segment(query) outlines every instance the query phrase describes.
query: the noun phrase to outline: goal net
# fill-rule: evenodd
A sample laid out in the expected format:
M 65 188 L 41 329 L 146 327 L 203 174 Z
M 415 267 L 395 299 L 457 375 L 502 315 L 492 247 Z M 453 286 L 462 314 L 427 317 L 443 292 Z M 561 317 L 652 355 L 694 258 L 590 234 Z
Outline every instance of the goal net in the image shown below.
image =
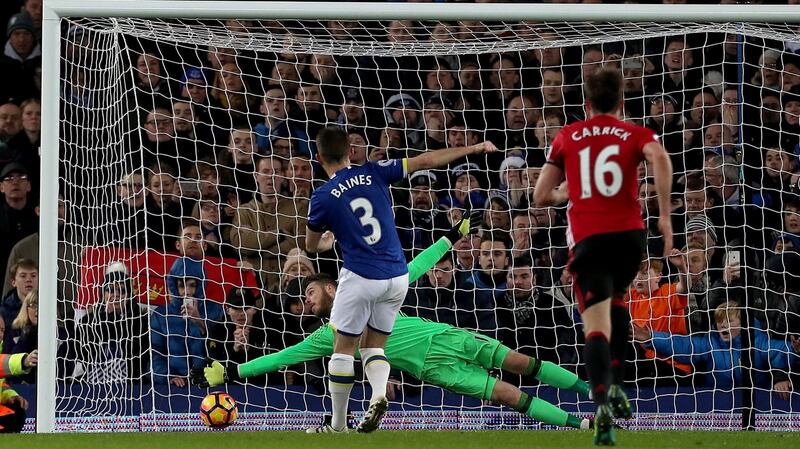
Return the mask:
M 516 351 L 558 364 L 584 378 L 582 330 L 569 276 L 565 207 L 533 208 L 530 198 L 552 139 L 565 124 L 584 118 L 583 80 L 598 67 L 616 67 L 624 74 L 624 118 L 658 133 L 673 162 L 672 217 L 680 258 L 663 261 L 652 171 L 640 167 L 640 200 L 648 231 L 648 259 L 627 295 L 634 324 L 626 383 L 635 411 L 630 428 L 735 429 L 741 427 L 742 397 L 752 397 L 759 429 L 798 429 L 800 401 L 790 388 L 800 369 L 800 264 L 800 210 L 798 202 L 800 83 L 800 38 L 795 27 L 780 24 L 704 23 L 545 23 L 369 21 L 145 20 L 120 17 L 112 19 L 62 18 L 58 190 L 64 205 L 59 246 L 59 305 L 56 429 L 64 430 L 144 430 L 201 429 L 197 406 L 208 391 L 188 385 L 187 371 L 212 359 L 239 363 L 298 344 L 324 323 L 304 306 L 300 278 L 318 271 L 336 275 L 340 262 L 338 249 L 318 255 L 303 253 L 309 196 L 326 176 L 315 161 L 315 134 L 326 125 L 347 130 L 353 163 L 402 157 L 490 140 L 503 151 L 496 155 L 460 161 L 442 169 L 417 174 L 392 187 L 397 229 L 409 260 L 441 236 L 467 208 L 486 210 L 480 235 L 457 242 L 452 253 L 411 286 L 403 312 L 469 329 L 498 339 Z M 298 429 L 317 424 L 328 410 L 324 361 L 311 360 L 224 388 L 238 401 L 240 417 L 233 429 Z M 398 429 L 528 428 L 541 425 L 508 409 L 451 393 L 398 371 L 396 394 L 384 427 Z M 575 414 L 592 414 L 591 401 L 520 376 L 491 373 Z M 358 417 L 367 404 L 359 381 L 349 406 Z

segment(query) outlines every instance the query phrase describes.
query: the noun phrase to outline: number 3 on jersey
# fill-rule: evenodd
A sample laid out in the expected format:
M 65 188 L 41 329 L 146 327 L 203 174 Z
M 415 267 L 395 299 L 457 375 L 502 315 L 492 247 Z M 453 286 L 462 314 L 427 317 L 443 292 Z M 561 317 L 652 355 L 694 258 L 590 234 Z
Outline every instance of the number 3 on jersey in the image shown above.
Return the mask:
M 380 223 L 373 215 L 373 205 L 367 198 L 360 197 L 350 201 L 350 206 L 354 214 L 358 215 L 358 210 L 363 208 L 364 214 L 359 219 L 361 225 L 365 227 L 370 226 L 372 231 L 368 236 L 364 236 L 363 238 L 368 245 L 373 245 L 379 241 L 380 241 L 382 234 Z
M 613 160 L 609 160 L 610 157 L 619 155 L 620 149 L 620 145 L 609 145 L 602 149 L 595 160 L 593 170 L 591 166 L 591 148 L 587 147 L 579 151 L 580 165 L 581 191 L 581 199 L 591 198 L 593 193 L 592 188 L 594 187 L 602 196 L 611 197 L 617 194 L 621 189 L 623 180 L 623 176 L 621 168 L 619 164 Z M 606 174 L 610 174 L 611 178 L 611 182 L 606 184 Z

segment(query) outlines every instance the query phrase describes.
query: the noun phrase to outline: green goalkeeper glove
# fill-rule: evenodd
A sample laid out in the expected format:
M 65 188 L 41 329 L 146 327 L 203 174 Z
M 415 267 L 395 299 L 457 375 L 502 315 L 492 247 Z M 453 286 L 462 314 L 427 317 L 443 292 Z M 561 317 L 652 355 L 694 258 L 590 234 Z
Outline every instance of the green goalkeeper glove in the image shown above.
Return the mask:
M 230 365 L 227 368 L 217 361 L 213 361 L 210 367 L 198 368 L 192 369 L 190 375 L 191 382 L 195 385 L 203 388 L 214 387 L 225 383 L 229 383 L 241 380 L 238 373 L 238 365 Z
M 475 233 L 481 225 L 483 220 L 483 213 L 479 210 L 471 210 L 467 209 L 464 213 L 461 220 L 452 227 L 445 235 L 445 236 L 450 242 L 452 246 L 463 237 Z

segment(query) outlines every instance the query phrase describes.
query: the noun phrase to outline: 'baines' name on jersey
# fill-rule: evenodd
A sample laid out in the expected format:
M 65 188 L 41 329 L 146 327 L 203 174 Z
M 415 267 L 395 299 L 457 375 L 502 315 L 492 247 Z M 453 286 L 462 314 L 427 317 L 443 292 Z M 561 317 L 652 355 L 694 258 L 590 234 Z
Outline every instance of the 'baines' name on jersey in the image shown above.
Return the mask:
M 623 140 L 627 140 L 631 133 L 622 128 L 611 126 L 606 126 L 602 127 L 598 126 L 594 126 L 590 127 L 584 127 L 573 132 L 571 136 L 572 140 L 579 141 L 584 138 L 593 136 L 610 135 L 616 136 Z
M 333 188 L 330 193 L 335 197 L 338 198 L 346 191 L 351 188 L 362 185 L 367 186 L 372 185 L 372 175 L 366 175 L 360 174 L 360 175 L 349 178 L 344 181 L 344 183 L 338 183 L 338 186 Z

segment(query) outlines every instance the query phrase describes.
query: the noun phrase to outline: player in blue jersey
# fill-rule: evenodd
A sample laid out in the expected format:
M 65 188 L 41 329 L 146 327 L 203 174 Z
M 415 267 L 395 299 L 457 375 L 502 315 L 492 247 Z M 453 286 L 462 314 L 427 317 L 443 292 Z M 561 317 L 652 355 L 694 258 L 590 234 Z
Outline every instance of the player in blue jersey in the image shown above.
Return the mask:
M 390 368 L 384 353 L 385 342 L 393 327 L 396 315 L 404 300 L 408 287 L 407 266 L 394 222 L 389 186 L 417 170 L 440 167 L 471 154 L 496 152 L 497 148 L 488 141 L 472 146 L 432 151 L 413 158 L 366 163 L 361 166 L 350 166 L 348 135 L 340 128 L 326 127 L 317 134 L 318 160 L 331 179 L 313 192 L 310 203 L 305 247 L 311 253 L 332 248 L 334 238 L 339 242 L 343 255 L 344 263 L 339 275 L 339 287 L 336 301 L 331 312 L 330 323 L 337 331 L 332 355 L 328 366 L 333 415 L 332 425 L 323 427 L 321 431 L 334 432 L 346 430 L 346 410 L 354 379 L 354 354 L 359 344 L 364 371 L 372 390 L 369 408 L 358 428 L 359 432 L 371 432 L 377 429 L 388 407 L 385 395 Z

